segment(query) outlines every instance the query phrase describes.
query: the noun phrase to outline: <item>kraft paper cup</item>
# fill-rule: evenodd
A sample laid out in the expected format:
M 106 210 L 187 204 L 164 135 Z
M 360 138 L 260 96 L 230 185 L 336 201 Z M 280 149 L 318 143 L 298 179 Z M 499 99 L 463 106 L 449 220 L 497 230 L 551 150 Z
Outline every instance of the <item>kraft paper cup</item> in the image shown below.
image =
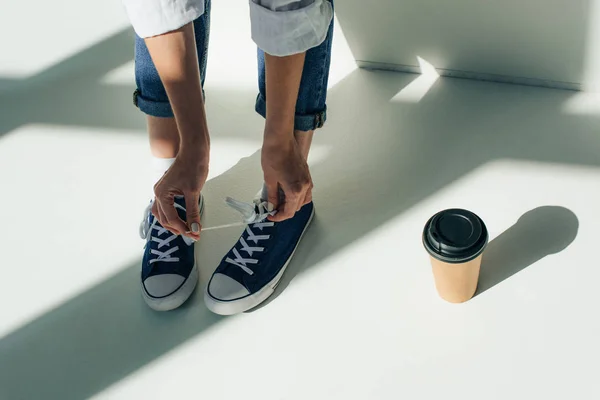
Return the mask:
M 426 223 L 423 234 L 423 244 L 430 257 L 436 288 L 441 298 L 452 303 L 460 303 L 465 302 L 472 298 L 476 291 L 477 287 L 482 256 L 488 242 L 488 232 L 483 220 L 470 211 L 461 209 L 448 209 L 436 214 Z

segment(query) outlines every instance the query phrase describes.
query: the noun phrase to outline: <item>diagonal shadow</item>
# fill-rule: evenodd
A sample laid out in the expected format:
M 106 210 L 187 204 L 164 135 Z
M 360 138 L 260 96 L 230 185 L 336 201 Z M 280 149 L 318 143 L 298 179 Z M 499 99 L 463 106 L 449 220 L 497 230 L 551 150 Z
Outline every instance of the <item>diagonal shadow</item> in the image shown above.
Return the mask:
M 566 92 L 446 79 L 441 80 L 418 105 L 389 103 L 398 88 L 410 83 L 412 76 L 390 73 L 374 73 L 360 70 L 354 72 L 329 92 L 330 115 L 334 116 L 314 141 L 331 149 L 329 156 L 311 169 L 316 187 L 317 217 L 278 289 L 278 294 L 296 276 L 348 246 L 442 188 L 484 164 L 498 159 L 513 158 L 546 162 L 598 166 L 597 148 L 600 138 L 595 129 L 598 118 L 586 116 L 567 116 L 557 112 L 571 94 Z M 158 314 L 147 309 L 138 295 L 137 262 L 130 264 L 120 273 L 0 339 L 0 399 L 40 398 L 64 400 L 86 398 L 117 382 L 223 319 L 209 313 L 201 304 L 203 296 L 197 295 L 182 309 L 172 313 Z M 207 183 L 205 189 L 210 219 L 224 218 L 222 200 L 225 195 L 251 197 L 260 182 L 259 156 L 257 152 Z M 198 246 L 198 262 L 201 267 L 201 281 L 205 282 L 220 258 L 235 240 L 239 231 L 231 229 L 206 233 Z M 219 105 L 234 103 L 247 93 L 216 90 L 208 93 L 215 115 L 229 115 Z M 250 107 L 237 113 L 235 125 L 259 128 L 260 122 Z M 74 115 L 88 112 L 85 107 L 72 114 L 64 113 L 61 118 L 72 118 L 82 124 L 103 122 L 87 116 Z M 103 92 L 96 88 L 97 102 L 118 102 L 114 88 Z M 75 80 L 70 90 L 83 89 L 87 82 Z M 104 127 L 114 127 L 124 121 L 104 121 Z M 222 130 L 224 135 L 240 133 Z
M 219 317 L 200 307 L 183 307 L 173 313 L 160 314 L 150 311 L 140 300 L 138 291 L 131 289 L 136 286 L 139 270 L 139 260 L 125 267 L 123 271 L 4 338 L 0 342 L 0 399 L 80 399 L 87 398 L 189 339 L 217 321 Z
M 77 53 L 61 61 L 30 77 L 21 79 L 16 78 L 10 79 L 0 77 L 0 98 L 24 91 L 31 92 L 36 89 L 52 88 L 60 91 L 61 87 L 60 83 L 74 79 L 83 78 L 88 81 L 98 81 L 109 71 L 120 66 L 133 59 L 133 48 L 131 44 L 135 33 L 129 28 L 121 30 Z
M 3 135 L 24 125 L 33 123 L 49 125 L 126 130 L 145 135 L 145 120 L 132 103 L 135 84 L 126 85 L 102 82 L 101 79 L 109 72 L 133 60 L 134 55 L 133 46 L 134 34 L 132 30 L 127 28 L 29 78 L 21 79 L 12 79 L 0 78 L 0 140 Z M 239 107 L 253 107 L 255 92 L 248 92 L 246 96 L 240 96 L 240 91 L 218 92 L 207 99 L 207 107 L 228 109 L 233 115 L 237 115 Z M 209 121 L 217 125 L 221 135 L 247 138 L 247 123 L 237 118 L 229 119 L 227 127 L 220 127 L 220 121 Z M 261 140 L 258 134 L 255 139 Z
M 34 123 L 129 129 L 144 129 L 143 119 L 131 119 L 133 87 L 118 85 L 103 84 L 99 80 L 110 71 L 132 60 L 134 55 L 132 43 L 134 35 L 130 28 L 122 30 L 94 45 L 62 61 L 31 77 L 22 79 L 0 79 L 0 137 L 24 124 Z

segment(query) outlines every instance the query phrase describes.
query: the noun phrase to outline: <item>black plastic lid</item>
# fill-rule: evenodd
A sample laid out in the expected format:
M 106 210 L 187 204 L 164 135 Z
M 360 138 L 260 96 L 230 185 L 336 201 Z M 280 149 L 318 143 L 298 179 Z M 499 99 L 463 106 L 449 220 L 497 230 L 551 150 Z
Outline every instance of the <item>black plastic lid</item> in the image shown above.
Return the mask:
M 423 244 L 431 256 L 444 262 L 451 263 L 464 263 L 476 258 L 482 253 L 488 242 L 488 234 L 487 229 L 483 221 L 475 214 L 469 211 L 461 209 L 448 209 L 440 212 L 433 216 L 426 224 L 423 234 Z

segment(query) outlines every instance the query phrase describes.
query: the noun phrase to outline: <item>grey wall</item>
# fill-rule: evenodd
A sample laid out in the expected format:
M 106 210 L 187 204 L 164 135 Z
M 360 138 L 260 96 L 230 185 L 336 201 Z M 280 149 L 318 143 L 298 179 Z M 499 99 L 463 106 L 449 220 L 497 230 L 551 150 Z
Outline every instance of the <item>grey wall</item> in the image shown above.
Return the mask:
M 447 72 L 460 75 L 460 71 L 485 76 L 494 74 L 526 80 L 554 81 L 536 83 L 577 87 L 581 84 L 596 81 L 595 67 L 600 53 L 600 40 L 591 40 L 598 37 L 599 30 L 595 28 L 593 22 L 597 0 L 340 0 L 336 4 L 338 18 L 355 57 L 361 66 L 370 66 L 402 69 L 406 66 L 417 66 L 417 56 L 422 57 L 439 69 L 452 70 Z

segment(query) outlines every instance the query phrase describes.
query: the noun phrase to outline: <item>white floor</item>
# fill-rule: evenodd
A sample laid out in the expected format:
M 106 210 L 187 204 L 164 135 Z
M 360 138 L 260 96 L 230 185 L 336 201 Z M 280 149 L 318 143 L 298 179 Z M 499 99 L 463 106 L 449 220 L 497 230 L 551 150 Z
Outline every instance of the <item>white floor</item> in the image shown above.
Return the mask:
M 207 312 L 199 294 L 177 312 L 161 314 L 150 311 L 140 298 L 138 278 L 143 242 L 137 238 L 137 226 L 151 189 L 143 118 L 131 105 L 132 80 L 130 36 L 119 4 L 112 2 L 84 26 L 80 19 L 49 9 L 61 23 L 40 14 L 31 22 L 49 30 L 44 35 L 28 30 L 9 45 L 0 62 L 0 272 L 0 400 L 33 399 L 276 399 L 600 399 L 599 367 L 600 349 L 598 230 L 600 219 L 600 116 L 594 97 L 561 91 L 411 75 L 355 70 L 341 30 L 337 30 L 329 102 L 330 120 L 316 138 L 312 160 L 317 217 L 273 300 L 253 312 L 223 319 Z M 235 221 L 237 216 L 222 203 L 226 195 L 249 200 L 261 183 L 259 159 L 262 120 L 254 114 L 255 81 L 254 48 L 249 39 L 245 0 L 228 3 L 215 1 L 207 86 L 208 112 L 213 140 L 211 178 L 205 188 L 208 204 L 205 227 Z M 449 305 L 436 296 L 427 257 L 420 243 L 423 224 L 436 210 L 464 206 L 483 217 L 492 237 L 483 265 L 480 294 L 464 305 Z M 234 242 L 241 229 L 205 232 L 197 250 L 202 288 L 221 257 Z M 0 14 L 0 35 L 16 37 L 14 15 Z M 38 55 L 18 50 L 29 45 L 41 49 Z M 240 13 L 228 14 L 234 4 Z

